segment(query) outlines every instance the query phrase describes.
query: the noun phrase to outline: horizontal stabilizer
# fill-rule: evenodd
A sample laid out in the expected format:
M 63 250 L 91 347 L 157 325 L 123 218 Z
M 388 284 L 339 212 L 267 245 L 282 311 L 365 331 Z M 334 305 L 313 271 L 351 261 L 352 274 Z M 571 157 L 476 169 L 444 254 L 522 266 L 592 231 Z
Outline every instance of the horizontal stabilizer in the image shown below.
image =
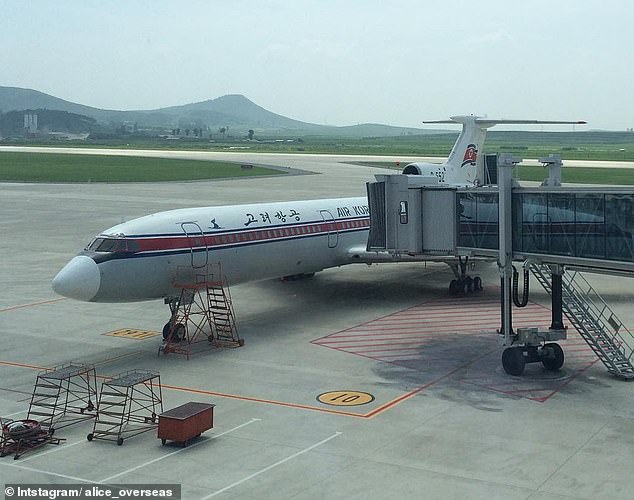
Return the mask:
M 445 124 L 458 123 L 465 124 L 469 123 L 476 124 L 483 128 L 488 128 L 500 124 L 528 124 L 532 125 L 549 124 L 570 124 L 574 125 L 579 124 L 586 124 L 587 122 L 582 120 L 570 121 L 547 120 L 543 120 L 491 119 L 470 115 L 459 115 L 457 116 L 453 116 L 448 120 L 422 121 L 426 124 Z

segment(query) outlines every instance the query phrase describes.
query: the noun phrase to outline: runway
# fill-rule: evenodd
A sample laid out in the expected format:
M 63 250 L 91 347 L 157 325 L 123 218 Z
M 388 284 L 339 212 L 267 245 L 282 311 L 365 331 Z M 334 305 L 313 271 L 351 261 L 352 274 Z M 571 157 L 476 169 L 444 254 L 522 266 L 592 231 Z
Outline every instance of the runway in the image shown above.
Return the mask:
M 494 332 L 499 326 L 499 308 L 495 307 L 499 277 L 494 263 L 481 266 L 485 292 L 462 299 L 449 299 L 447 288 L 452 273 L 442 264 L 355 265 L 325 271 L 306 281 L 272 280 L 233 287 L 231 291 L 244 347 L 208 351 L 195 356 L 158 355 L 161 336 L 109 336 L 121 328 L 159 333 L 169 314 L 162 301 L 128 304 L 96 304 L 75 302 L 55 295 L 49 284 L 58 270 L 102 229 L 151 212 L 184 207 L 365 195 L 365 183 L 384 170 L 343 163 L 351 158 L 329 155 L 172 152 L 140 152 L 134 154 L 232 159 L 309 171 L 310 175 L 195 182 L 124 184 L 1 184 L 0 295 L 0 416 L 25 419 L 37 372 L 70 362 L 93 363 L 100 382 L 130 369 L 159 370 L 165 410 L 189 401 L 215 403 L 215 426 L 186 448 L 163 446 L 151 431 L 131 438 L 121 446 L 108 442 L 88 442 L 89 422 L 63 428 L 55 435 L 67 439 L 58 446 L 49 445 L 15 460 L 10 456 L 0 458 L 0 475 L 6 483 L 180 483 L 185 499 L 382 499 L 386 498 L 489 499 L 630 499 L 634 486 L 629 469 L 634 458 L 634 385 L 611 377 L 572 335 L 564 346 L 568 361 L 559 374 L 544 372 L 539 365 L 529 365 L 523 378 L 508 377 L 500 366 L 501 349 Z M 633 293 L 630 279 L 590 275 L 590 279 L 630 329 L 634 326 Z M 544 324 L 549 318 L 549 298 L 535 285 L 531 291 L 529 312 L 522 321 Z

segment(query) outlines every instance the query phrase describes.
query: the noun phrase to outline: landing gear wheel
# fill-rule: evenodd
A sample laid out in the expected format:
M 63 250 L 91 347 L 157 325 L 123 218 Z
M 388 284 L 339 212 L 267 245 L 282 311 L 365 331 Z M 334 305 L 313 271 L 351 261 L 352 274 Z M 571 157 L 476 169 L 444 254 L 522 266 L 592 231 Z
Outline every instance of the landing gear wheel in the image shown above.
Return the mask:
M 169 322 L 164 325 L 162 334 L 164 341 L 179 342 L 185 338 L 185 327 L 181 322 L 173 326 L 171 322 Z
M 455 279 L 450 282 L 449 289 L 450 295 L 455 296 L 461 296 L 465 295 L 467 289 L 467 285 L 466 280 L 460 279 Z
M 162 331 L 163 339 L 166 340 L 168 339 L 172 324 L 170 323 L 172 322 L 167 322 L 164 326 Z
M 466 293 L 471 293 L 475 290 L 474 281 L 471 277 L 467 276 L 464 280 L 464 285 Z
M 179 342 L 185 339 L 186 334 L 185 325 L 184 325 L 180 323 L 176 325 L 172 334 L 172 338 L 174 342 Z
M 473 278 L 473 287 L 474 291 L 482 291 L 483 289 L 482 281 L 481 277 L 477 276 Z
M 513 376 L 520 376 L 523 374 L 526 362 L 524 356 L 522 348 L 512 347 L 513 348 L 508 348 L 503 351 L 502 362 L 503 367 L 506 373 Z
M 164 438 L 162 438 L 161 441 L 162 445 L 165 445 L 167 440 Z
M 546 370 L 553 371 L 557 371 L 563 366 L 564 362 L 564 354 L 563 350 L 559 344 L 555 343 L 548 343 L 544 345 L 543 349 L 550 348 L 551 352 L 549 356 L 542 359 L 542 364 Z

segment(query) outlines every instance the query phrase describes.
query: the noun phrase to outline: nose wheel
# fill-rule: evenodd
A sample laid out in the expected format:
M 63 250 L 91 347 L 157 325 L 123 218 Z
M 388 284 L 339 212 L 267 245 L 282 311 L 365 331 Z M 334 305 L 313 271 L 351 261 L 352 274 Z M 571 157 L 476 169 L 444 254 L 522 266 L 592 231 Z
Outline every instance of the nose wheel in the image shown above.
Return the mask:
M 174 324 L 170 321 L 164 325 L 162 333 L 164 341 L 179 342 L 185 339 L 186 333 L 185 326 L 181 323 Z

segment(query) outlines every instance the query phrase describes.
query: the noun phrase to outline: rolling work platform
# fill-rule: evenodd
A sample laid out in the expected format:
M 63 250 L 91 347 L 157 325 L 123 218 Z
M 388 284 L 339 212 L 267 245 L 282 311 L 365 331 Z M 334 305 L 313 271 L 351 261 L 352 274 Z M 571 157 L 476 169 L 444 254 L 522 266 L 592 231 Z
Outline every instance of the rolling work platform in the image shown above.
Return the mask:
M 160 377 L 158 372 L 139 370 L 133 370 L 121 374 L 109 381 L 102 383 L 97 409 L 97 415 L 92 432 L 87 435 L 87 441 L 100 440 L 115 441 L 119 446 L 123 444 L 124 439 L 155 429 L 158 424 L 158 416 L 163 410 Z
M 95 404 L 97 400 L 96 389 L 96 375 L 94 366 L 70 363 L 38 374 L 31 398 L 27 419 L 35 420 L 52 435 L 56 430 L 81 421 L 95 418 Z
M 0 436 L 0 458 L 13 453 L 15 460 L 27 452 L 37 449 L 47 444 L 59 445 L 65 438 L 53 437 L 53 432 L 49 429 L 42 428 L 39 422 L 29 419 L 24 420 L 10 421 L 0 421 L 0 425 L 2 432 Z
M 369 261 L 385 254 L 393 261 L 440 260 L 461 271 L 450 285 L 450 290 L 464 295 L 473 288 L 474 280 L 465 273 L 465 262 L 471 258 L 497 260 L 502 284 L 500 337 L 504 346 L 502 365 L 508 374 L 520 376 L 527 363 L 541 362 L 546 370 L 559 370 L 564 362 L 564 352 L 556 341 L 566 339 L 567 330 L 563 322 L 563 314 L 613 375 L 623 379 L 634 379 L 634 337 L 578 271 L 634 276 L 634 188 L 561 187 L 561 160 L 555 155 L 540 159 L 550 174 L 539 188 L 520 187 L 513 177 L 513 167 L 522 160 L 507 154 L 495 157 L 496 176 L 480 174 L 479 179 L 496 178 L 498 185 L 463 187 L 443 185 L 433 178 L 411 175 L 376 175 L 377 181 L 367 185 L 370 210 L 370 230 L 366 252 L 362 257 Z M 520 329 L 516 332 L 512 329 L 513 262 L 523 262 L 525 270 L 530 269 L 551 297 L 553 318 L 549 330 Z
M 199 268 L 179 268 L 176 287 L 181 293 L 176 301 L 168 301 L 171 311 L 171 318 L 163 330 L 164 343 L 159 349 L 159 354 L 178 353 L 188 357 L 204 347 L 238 347 L 244 345 L 244 341 L 238 335 L 229 288 L 222 278 L 219 266 L 206 266 Z

